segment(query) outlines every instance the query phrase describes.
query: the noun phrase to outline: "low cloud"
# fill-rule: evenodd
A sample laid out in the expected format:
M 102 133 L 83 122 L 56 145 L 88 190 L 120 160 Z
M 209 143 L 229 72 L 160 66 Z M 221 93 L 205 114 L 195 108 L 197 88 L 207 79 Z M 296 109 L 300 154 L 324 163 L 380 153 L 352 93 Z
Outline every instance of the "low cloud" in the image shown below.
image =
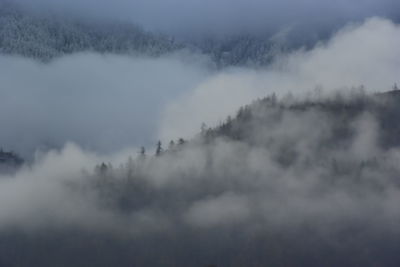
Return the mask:
M 298 97 L 314 91 L 317 87 L 317 93 L 328 94 L 337 90 L 343 90 L 363 86 L 368 92 L 377 92 L 390 90 L 395 82 L 399 83 L 400 57 L 400 26 L 388 20 L 377 18 L 371 18 L 360 24 L 350 24 L 338 32 L 331 40 L 320 44 L 310 51 L 299 51 L 278 58 L 273 65 L 266 69 L 256 70 L 238 68 L 223 71 L 211 77 L 200 84 L 192 91 L 187 92 L 169 104 L 163 113 L 163 118 L 160 125 L 159 135 L 161 139 L 167 140 L 180 136 L 190 137 L 200 130 L 200 125 L 204 122 L 210 126 L 216 125 L 228 116 L 233 114 L 243 103 L 249 103 L 255 99 L 274 93 L 281 97 L 287 94 L 291 93 Z
M 231 193 L 226 193 L 222 195 L 215 198 L 208 199 L 202 200 L 195 202 L 186 214 L 186 218 L 189 223 L 196 226 L 205 227 L 214 227 L 220 225 L 220 224 L 233 223 L 233 224 L 242 222 L 246 220 L 250 215 L 249 213 L 251 208 L 249 203 L 245 197 L 237 196 Z
M 61 148 L 68 140 L 88 149 L 103 153 L 112 153 L 127 147 L 150 146 L 158 139 L 168 142 L 181 137 L 190 138 L 198 132 L 203 121 L 209 126 L 215 126 L 237 110 L 242 105 L 274 92 L 281 97 L 289 93 L 303 97 L 317 88 L 316 94 L 329 94 L 334 91 L 363 85 L 366 91 L 388 91 L 398 79 L 400 34 L 399 26 L 386 19 L 372 18 L 361 24 L 352 24 L 339 31 L 331 40 L 320 44 L 310 51 L 299 51 L 286 55 L 279 56 L 271 66 L 255 70 L 250 68 L 230 68 L 218 71 L 212 69 L 207 58 L 185 52 L 154 58 L 90 54 L 77 54 L 66 56 L 48 63 L 39 63 L 35 61 L 11 56 L 1 56 L 0 66 L 4 74 L 0 79 L 2 96 L 0 100 L 0 121 L 3 126 L 0 135 L 0 143 L 7 149 L 12 149 L 30 158 L 36 149 Z
M 385 148 L 379 143 L 388 129 L 382 128 L 373 107 L 390 108 L 390 98 L 385 103 L 359 94 L 360 99 L 339 100 L 331 99 L 320 101 L 337 101 L 338 107 L 298 109 L 260 102 L 251 107 L 251 117 L 244 122 L 235 121 L 234 128 L 242 131 L 242 139 L 236 140 L 220 137 L 208 141 L 197 139 L 183 145 L 176 145 L 157 157 L 150 154 L 131 159 L 117 155 L 105 158 L 86 151 L 73 144 L 66 145 L 63 149 L 47 153 L 36 159 L 34 164 L 21 170 L 14 175 L 0 176 L 0 236 L 12 230 L 30 233 L 22 240 L 32 240 L 35 245 L 31 251 L 52 251 L 53 239 L 57 240 L 56 261 L 69 261 L 66 255 L 84 251 L 84 256 L 78 260 L 83 263 L 90 258 L 91 250 L 101 251 L 95 259 L 116 259 L 114 247 L 123 247 L 129 252 L 119 256 L 119 260 L 130 262 L 142 262 L 142 266 L 155 266 L 160 258 L 172 264 L 182 265 L 191 253 L 202 252 L 198 259 L 206 264 L 218 260 L 218 264 L 227 265 L 230 260 L 249 262 L 252 267 L 283 260 L 278 257 L 289 245 L 297 254 L 286 261 L 294 265 L 302 256 L 316 266 L 328 262 L 334 265 L 338 260 L 351 264 L 353 258 L 348 258 L 348 253 L 355 255 L 356 263 L 376 260 L 382 264 L 396 257 L 392 252 L 396 245 L 386 240 L 397 240 L 399 232 L 397 225 L 400 215 L 396 204 L 400 199 L 400 190 L 397 178 L 400 171 L 397 163 L 400 155 L 398 147 Z M 357 105 L 362 99 L 370 111 L 360 109 L 357 113 L 343 113 L 342 105 Z M 79 246 L 71 247 L 63 235 L 72 229 L 77 230 Z M 19 234 L 8 239 L 6 250 L 13 247 L 14 242 L 19 242 Z M 147 253 L 138 253 L 149 250 L 157 252 L 157 257 L 147 258 Z M 109 164 L 93 168 L 99 162 L 112 162 L 113 166 Z M 324 255 L 325 251 L 331 251 L 323 259 L 313 256 Z M 182 248 L 182 243 L 186 248 L 180 253 L 171 253 Z M 268 257 L 255 257 L 261 253 L 267 253 Z M 84 238 L 90 232 L 90 243 Z M 23 242 L 18 247 L 24 248 L 27 244 Z M 275 250 L 264 250 L 272 245 Z M 239 243 L 241 253 L 236 252 Z M 381 249 L 387 252 L 383 258 Z M 366 248 L 369 255 L 363 254 Z M 132 155 L 137 151 L 128 151 Z
M 291 227 L 302 222 L 318 227 L 326 223 L 339 223 L 346 227 L 347 220 L 366 218 L 379 210 L 383 224 L 385 219 L 400 216 L 392 203 L 393 198 L 397 199 L 399 190 L 395 180 L 398 167 L 395 163 L 399 159 L 400 152 L 395 147 L 387 150 L 380 146 L 383 131 L 373 114 L 366 112 L 355 115 L 348 114 L 345 121 L 334 117 L 330 113 L 318 110 L 300 111 L 275 108 L 258 109 L 254 106 L 252 112 L 253 119 L 246 122 L 245 139 L 239 141 L 217 138 L 209 144 L 195 140 L 191 143 L 172 148 L 160 157 L 149 155 L 145 158 L 135 157 L 136 151 L 132 150 L 106 157 L 86 151 L 73 144 L 67 144 L 62 150 L 53 150 L 38 156 L 32 166 L 26 166 L 15 174 L 2 175 L 0 181 L 0 230 L 13 226 L 29 229 L 40 229 L 44 227 L 67 228 L 73 226 L 88 230 L 105 231 L 120 231 L 136 235 L 143 235 L 160 231 L 175 231 L 181 227 L 206 229 L 232 227 L 241 227 L 256 230 L 261 223 L 265 227 Z M 336 135 L 337 127 L 343 127 L 351 133 L 342 140 Z M 102 171 L 93 167 L 102 162 L 110 162 L 115 166 Z M 258 119 L 269 122 L 262 125 Z M 334 148 L 328 149 L 331 141 Z
M 192 59 L 190 55 L 184 59 L 177 55 L 156 59 L 124 56 L 89 54 L 85 53 L 63 57 L 46 64 L 27 59 L 8 56 L 0 56 L 0 68 L 2 72 L 0 79 L 0 121 L 2 128 L 0 135 L 0 144 L 7 149 L 12 149 L 30 158 L 36 149 L 60 148 L 68 141 L 75 142 L 86 148 L 105 153 L 116 151 L 131 146 L 145 145 L 154 142 L 158 118 L 166 103 L 197 84 L 210 74 L 202 62 L 207 62 L 200 58 Z

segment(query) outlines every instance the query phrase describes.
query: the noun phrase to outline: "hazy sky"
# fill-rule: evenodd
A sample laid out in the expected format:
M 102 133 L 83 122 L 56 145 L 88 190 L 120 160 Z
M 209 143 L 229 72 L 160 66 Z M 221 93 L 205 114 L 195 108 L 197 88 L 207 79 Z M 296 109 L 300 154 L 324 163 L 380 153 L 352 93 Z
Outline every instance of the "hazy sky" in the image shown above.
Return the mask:
M 78 14 L 85 17 L 106 17 L 119 20 L 132 21 L 140 24 L 146 28 L 172 33 L 184 33 L 188 34 L 205 33 L 225 33 L 245 31 L 262 31 L 273 28 L 306 24 L 313 27 L 319 27 L 349 20 L 355 20 L 376 15 L 394 17 L 400 8 L 400 2 L 395 0 L 339 0 L 335 1 L 325 0 L 117 0 L 111 1 L 103 0 L 17 0 L 27 6 L 40 10 L 50 9 L 69 13 Z

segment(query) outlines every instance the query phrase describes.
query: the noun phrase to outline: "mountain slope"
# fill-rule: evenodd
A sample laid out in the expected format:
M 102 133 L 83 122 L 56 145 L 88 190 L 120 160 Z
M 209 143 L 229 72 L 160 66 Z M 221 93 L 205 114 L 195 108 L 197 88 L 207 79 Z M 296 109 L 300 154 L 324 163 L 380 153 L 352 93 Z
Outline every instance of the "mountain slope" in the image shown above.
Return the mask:
M 307 37 L 303 34 L 292 35 L 290 40 L 286 38 L 288 33 L 277 32 L 279 34 L 269 33 L 262 36 L 244 35 L 221 37 L 200 38 L 176 41 L 173 37 L 147 32 L 132 24 L 110 21 L 100 22 L 74 18 L 57 17 L 53 15 L 46 15 L 30 12 L 7 0 L 0 0 L 0 54 L 20 55 L 46 61 L 64 55 L 84 51 L 88 51 L 104 53 L 133 54 L 156 56 L 184 49 L 197 53 L 208 55 L 218 67 L 251 65 L 249 66 L 260 66 L 269 64 L 276 56 L 288 51 L 305 46 L 311 46 L 316 43 L 316 38 Z
M 20 55 L 44 60 L 48 60 L 61 55 L 85 51 L 91 51 L 103 53 L 121 53 L 150 55 L 154 56 L 173 51 L 180 48 L 174 41 L 164 36 L 147 33 L 139 28 L 132 25 L 118 23 L 116 24 L 111 23 L 105 24 L 98 22 L 91 23 L 78 20 L 70 20 L 63 18 L 59 19 L 53 16 L 42 16 L 33 14 L 23 10 L 19 7 L 4 0 L 0 2 L 0 53 Z
M 385 94 L 367 95 L 362 92 L 321 98 L 316 96 L 298 101 L 289 96 L 281 100 L 271 96 L 240 109 L 236 118 L 230 118 L 214 130 L 203 128 L 202 134 L 190 141 L 174 143 L 154 156 L 141 153 L 137 159 L 130 158 L 118 168 L 108 164 L 101 164 L 92 171 L 81 171 L 77 177 L 69 173 L 63 178 L 54 180 L 61 165 L 69 163 L 71 155 L 82 157 L 73 147 L 52 156 L 48 161 L 59 168 L 40 165 L 31 171 L 41 184 L 25 197 L 32 200 L 23 206 L 21 218 L 17 209 L 10 214 L 0 214 L 0 262 L 7 266 L 30 266 L 34 263 L 41 266 L 109 266 L 118 262 L 118 266 L 206 266 L 210 264 L 221 266 L 398 266 L 400 258 L 397 252 L 400 235 L 397 224 L 400 219 L 397 204 L 400 198 L 399 168 L 400 150 L 399 136 L 400 92 L 396 90 Z M 34 204 L 42 193 L 48 197 L 44 208 Z M 33 214 L 26 220 L 26 208 L 33 206 Z M 15 181 L 23 181 L 23 173 Z M 45 178 L 50 169 L 50 178 Z

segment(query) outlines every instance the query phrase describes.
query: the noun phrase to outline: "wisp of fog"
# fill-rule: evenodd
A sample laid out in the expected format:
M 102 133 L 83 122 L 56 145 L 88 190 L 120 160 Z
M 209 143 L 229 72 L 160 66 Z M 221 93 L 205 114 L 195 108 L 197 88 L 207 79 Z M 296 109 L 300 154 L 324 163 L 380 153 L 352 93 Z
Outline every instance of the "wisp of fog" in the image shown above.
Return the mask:
M 237 110 L 241 105 L 274 92 L 281 96 L 291 93 L 299 96 L 318 87 L 327 92 L 340 89 L 363 86 L 369 91 L 385 91 L 398 81 L 400 50 L 399 26 L 387 20 L 374 18 L 359 24 L 352 24 L 339 31 L 333 38 L 309 51 L 298 51 L 278 58 L 271 66 L 257 70 L 237 67 L 217 71 L 206 57 L 183 52 L 155 58 L 129 56 L 103 55 L 83 53 L 63 57 L 46 64 L 27 59 L 11 56 L 1 56 L 0 64 L 3 71 L 0 81 L 2 96 L 0 100 L 0 120 L 3 126 L 0 135 L 0 142 L 30 158 L 36 149 L 60 148 L 69 140 L 87 149 L 103 153 L 114 152 L 125 148 L 153 144 L 158 139 L 165 141 L 182 137 L 189 138 L 197 132 L 203 122 L 210 126 L 216 125 Z

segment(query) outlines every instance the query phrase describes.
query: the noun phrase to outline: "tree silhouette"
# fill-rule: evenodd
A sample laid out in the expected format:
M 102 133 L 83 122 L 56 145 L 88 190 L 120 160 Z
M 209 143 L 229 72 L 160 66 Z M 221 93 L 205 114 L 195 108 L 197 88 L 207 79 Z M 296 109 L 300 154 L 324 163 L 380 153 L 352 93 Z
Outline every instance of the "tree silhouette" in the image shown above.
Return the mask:
M 178 143 L 180 145 L 182 145 L 186 143 L 186 142 L 183 138 L 179 138 Z
M 157 143 L 156 152 L 156 156 L 160 156 L 163 150 L 161 141 L 158 141 Z

